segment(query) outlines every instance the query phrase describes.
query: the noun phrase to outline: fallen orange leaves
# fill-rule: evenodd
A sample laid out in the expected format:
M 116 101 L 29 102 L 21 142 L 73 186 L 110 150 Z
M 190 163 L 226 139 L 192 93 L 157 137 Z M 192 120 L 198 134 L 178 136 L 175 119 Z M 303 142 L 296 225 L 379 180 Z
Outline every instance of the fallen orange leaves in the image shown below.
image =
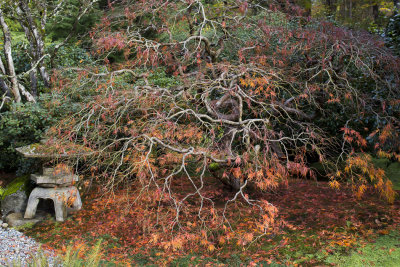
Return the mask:
M 53 246 L 63 253 L 63 248 L 70 241 L 74 242 L 76 247 L 84 251 L 99 239 L 103 239 L 104 256 L 106 260 L 128 263 L 131 262 L 130 255 L 147 255 L 154 259 L 154 264 L 168 264 L 160 261 L 163 257 L 181 257 L 189 252 L 220 258 L 229 258 L 233 251 L 252 258 L 254 262 L 259 260 L 276 261 L 282 260 L 289 245 L 295 250 L 298 238 L 302 240 L 301 244 L 318 249 L 325 248 L 329 253 L 334 247 L 352 248 L 360 238 L 369 238 L 377 234 L 387 234 L 389 229 L 400 225 L 400 217 L 398 212 L 400 204 L 398 200 L 392 205 L 388 205 L 378 197 L 369 194 L 361 200 L 355 199 L 351 188 L 343 188 L 339 191 L 332 188 L 327 183 L 297 180 L 290 183 L 288 188 L 274 194 L 258 193 L 251 197 L 273 203 L 281 211 L 277 220 L 281 226 L 276 233 L 270 232 L 253 244 L 254 233 L 248 230 L 258 228 L 250 218 L 252 214 L 246 205 L 237 204 L 237 212 L 227 214 L 237 229 L 233 232 L 225 225 L 219 231 L 201 229 L 195 213 L 191 213 L 189 209 L 184 212 L 187 222 L 179 226 L 187 232 L 182 234 L 172 231 L 168 224 L 156 224 L 157 213 L 153 208 L 151 199 L 144 203 L 148 206 L 132 204 L 137 194 L 132 191 L 128 194 L 132 208 L 126 209 L 127 192 L 123 190 L 116 192 L 112 199 L 98 197 L 102 194 L 93 190 L 84 200 L 85 208 L 64 223 L 54 227 L 54 222 L 47 221 L 26 232 L 37 237 L 48 246 Z M 217 193 L 214 187 L 208 194 L 206 187 L 205 193 L 216 198 L 224 199 L 227 193 L 222 190 Z M 166 218 L 171 215 L 167 203 L 164 204 L 165 211 L 157 214 Z M 157 251 L 155 256 L 151 256 L 153 250 Z M 210 209 L 210 220 L 214 219 Z M 269 249 L 264 248 L 267 244 L 271 244 Z M 222 207 L 215 206 L 216 211 Z M 379 225 L 375 222 L 379 218 Z M 251 247 L 245 247 L 251 243 Z

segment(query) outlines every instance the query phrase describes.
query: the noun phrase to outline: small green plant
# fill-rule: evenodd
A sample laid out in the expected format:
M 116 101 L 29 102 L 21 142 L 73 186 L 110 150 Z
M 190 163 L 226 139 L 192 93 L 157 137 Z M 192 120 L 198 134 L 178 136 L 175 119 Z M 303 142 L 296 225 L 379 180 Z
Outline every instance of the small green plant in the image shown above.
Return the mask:
M 88 52 L 83 48 L 79 46 L 74 44 L 69 44 L 71 45 L 63 46 L 57 50 L 56 56 L 52 62 L 52 67 L 57 68 L 69 67 L 74 66 L 89 65 L 93 63 L 93 60 Z M 56 44 L 51 44 L 48 48 L 49 51 L 53 51 Z
M 70 245 L 67 249 L 66 255 L 64 256 L 63 261 L 63 266 L 78 267 L 84 266 L 87 267 L 93 267 L 98 266 L 100 265 L 101 255 L 100 250 L 101 244 L 101 240 L 97 242 L 97 243 L 87 254 L 84 260 L 80 258 L 80 251 L 79 249 L 74 251 L 72 247 Z
M 13 228 L 18 231 L 24 231 L 22 230 L 32 229 L 35 225 L 35 223 L 31 222 L 24 224 L 20 226 L 14 227 Z
M 171 75 L 166 72 L 165 68 L 158 68 L 151 71 L 148 77 L 148 80 L 149 84 L 165 88 L 169 88 L 175 86 L 179 86 L 180 82 L 175 76 Z M 139 80 L 134 84 L 139 86 L 145 84 L 144 80 Z
M 101 251 L 101 240 L 96 243 L 96 244 L 90 251 L 86 253 L 82 253 L 81 249 L 76 249 L 71 245 L 67 247 L 66 254 L 62 257 L 57 257 L 53 260 L 50 260 L 49 256 L 40 248 L 37 254 L 31 254 L 32 259 L 28 264 L 29 267 L 46 267 L 50 266 L 87 267 L 95 267 L 100 266 L 101 256 L 100 249 Z M 11 266 L 16 267 L 25 266 L 20 262 L 22 261 L 12 262 Z M 82 254 L 85 254 L 85 259 L 82 259 Z

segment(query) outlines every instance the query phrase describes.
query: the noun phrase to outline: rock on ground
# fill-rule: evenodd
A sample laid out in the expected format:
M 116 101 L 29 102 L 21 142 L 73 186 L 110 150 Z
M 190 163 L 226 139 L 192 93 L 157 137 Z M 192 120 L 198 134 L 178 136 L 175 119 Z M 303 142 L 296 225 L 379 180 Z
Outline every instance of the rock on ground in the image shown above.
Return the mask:
M 31 224 L 32 225 L 44 220 L 47 214 L 43 211 L 38 211 L 34 219 L 24 219 L 24 217 L 22 213 L 12 213 L 6 216 L 5 221 L 9 226 L 10 227 L 19 227 L 27 224 Z
M 27 204 L 28 198 L 25 192 L 21 190 L 19 190 L 14 193 L 4 197 L 4 198 L 1 202 L 1 213 L 3 216 L 3 218 L 9 214 L 10 213 L 17 212 L 21 212 L 25 211 Z

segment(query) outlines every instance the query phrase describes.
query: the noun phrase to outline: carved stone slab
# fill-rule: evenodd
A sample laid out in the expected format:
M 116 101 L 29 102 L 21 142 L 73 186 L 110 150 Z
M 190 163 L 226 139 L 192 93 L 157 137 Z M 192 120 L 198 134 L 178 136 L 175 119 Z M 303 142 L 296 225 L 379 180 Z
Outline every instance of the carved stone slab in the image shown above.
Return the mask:
M 31 174 L 31 180 L 32 180 L 37 184 L 42 187 L 53 187 L 58 186 L 63 187 L 72 185 L 73 183 L 78 181 L 80 178 L 76 175 L 53 176 L 42 175 L 38 174 Z

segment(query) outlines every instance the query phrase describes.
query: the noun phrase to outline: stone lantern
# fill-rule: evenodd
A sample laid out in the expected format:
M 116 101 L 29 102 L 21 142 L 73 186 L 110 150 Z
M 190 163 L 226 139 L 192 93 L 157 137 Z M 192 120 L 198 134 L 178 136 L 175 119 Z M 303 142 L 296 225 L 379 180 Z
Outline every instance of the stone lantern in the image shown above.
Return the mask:
M 35 216 L 38 204 L 40 199 L 51 199 L 54 203 L 56 221 L 64 221 L 67 216 L 67 207 L 69 207 L 73 210 L 79 210 L 83 207 L 78 189 L 73 184 L 79 180 L 78 176 L 74 174 L 71 168 L 64 164 L 60 164 L 54 167 L 45 167 L 46 164 L 53 159 L 68 158 L 76 157 L 83 154 L 73 154 L 73 155 L 65 153 L 63 154 L 43 153 L 39 147 L 44 147 L 44 144 L 36 144 L 15 149 L 25 157 L 40 159 L 42 163 L 42 167 L 40 173 L 36 174 L 31 174 L 31 178 L 37 185 L 30 194 L 26 210 L 24 215 L 24 219 L 31 219 Z

